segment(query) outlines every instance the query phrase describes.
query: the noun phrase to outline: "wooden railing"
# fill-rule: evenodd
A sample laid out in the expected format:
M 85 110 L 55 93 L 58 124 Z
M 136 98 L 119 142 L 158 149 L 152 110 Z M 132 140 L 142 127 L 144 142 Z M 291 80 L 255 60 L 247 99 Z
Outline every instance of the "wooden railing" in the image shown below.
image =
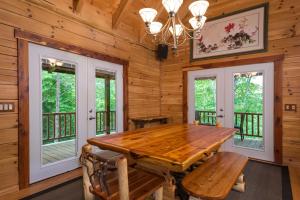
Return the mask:
M 236 134 L 240 135 L 256 137 L 263 137 L 263 114 L 261 113 L 254 113 L 244 112 L 246 113 L 240 112 L 235 112 L 234 115 L 234 127 L 239 129 L 240 131 Z M 200 124 L 207 125 L 216 125 L 216 112 L 214 111 L 195 111 L 195 120 L 198 120 Z
M 106 111 L 97 111 L 96 114 L 96 135 L 99 135 L 104 133 L 105 131 L 106 133 Z M 116 112 L 114 111 L 110 111 L 110 132 L 116 131 Z
M 43 113 L 43 144 L 47 144 L 55 142 L 59 142 L 68 140 L 76 138 L 76 112 L 61 112 L 59 113 Z M 97 111 L 96 114 L 96 135 L 98 135 L 102 134 L 107 131 L 106 130 L 106 111 Z M 116 112 L 114 111 L 110 111 L 110 132 L 114 132 L 116 129 Z

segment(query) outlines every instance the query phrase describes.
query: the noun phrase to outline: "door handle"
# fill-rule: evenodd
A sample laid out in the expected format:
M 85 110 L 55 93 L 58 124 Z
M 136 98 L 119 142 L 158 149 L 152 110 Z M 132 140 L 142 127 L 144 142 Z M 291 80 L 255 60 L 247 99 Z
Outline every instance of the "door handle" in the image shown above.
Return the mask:
M 90 118 L 89 116 L 89 120 L 93 120 L 97 118 L 91 116 Z

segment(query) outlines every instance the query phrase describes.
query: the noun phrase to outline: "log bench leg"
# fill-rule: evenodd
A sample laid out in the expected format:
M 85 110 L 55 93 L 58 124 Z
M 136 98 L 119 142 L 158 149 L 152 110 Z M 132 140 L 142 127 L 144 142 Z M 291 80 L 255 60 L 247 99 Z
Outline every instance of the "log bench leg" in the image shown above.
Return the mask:
M 163 187 L 160 187 L 154 194 L 155 200 L 163 200 Z
M 93 167 L 91 162 L 86 162 L 86 165 L 82 165 L 83 175 L 83 181 L 84 199 L 87 200 L 95 200 L 95 196 L 91 193 L 89 189 L 91 185 L 88 174 L 91 174 L 93 170 Z M 82 152 L 85 153 L 91 153 L 92 149 L 92 146 L 90 145 L 84 145 L 82 149 Z
M 245 183 L 244 176 L 242 173 L 238 178 L 234 186 L 233 185 L 233 189 L 239 192 L 245 192 Z
M 127 160 L 124 156 L 123 158 L 120 158 L 117 163 L 118 174 L 119 184 L 119 188 L 120 200 L 129 200 L 129 192 L 128 177 Z

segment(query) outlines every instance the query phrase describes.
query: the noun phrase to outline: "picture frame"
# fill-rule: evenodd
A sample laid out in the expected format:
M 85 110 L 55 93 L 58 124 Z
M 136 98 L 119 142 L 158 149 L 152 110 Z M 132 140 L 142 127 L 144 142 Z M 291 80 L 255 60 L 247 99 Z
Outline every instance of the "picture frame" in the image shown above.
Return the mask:
M 200 33 L 193 32 L 193 36 L 197 38 L 191 39 L 190 50 L 190 60 L 191 62 L 208 59 L 212 59 L 237 55 L 250 54 L 262 52 L 266 52 L 268 47 L 268 16 L 269 4 L 265 3 L 256 6 L 219 16 L 211 19 L 207 21 Z

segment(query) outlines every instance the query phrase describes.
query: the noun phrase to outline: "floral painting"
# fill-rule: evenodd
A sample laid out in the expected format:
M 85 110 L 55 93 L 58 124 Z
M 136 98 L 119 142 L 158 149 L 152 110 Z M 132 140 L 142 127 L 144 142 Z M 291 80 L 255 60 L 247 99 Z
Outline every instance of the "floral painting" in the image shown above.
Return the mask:
M 192 43 L 192 53 L 191 51 L 192 60 L 208 58 L 229 55 L 262 51 L 266 50 L 266 43 L 267 39 L 266 36 L 267 30 L 265 30 L 267 13 L 266 12 L 266 3 L 265 5 L 235 14 L 231 14 L 221 18 L 207 22 L 201 31 L 194 33 L 194 39 Z

